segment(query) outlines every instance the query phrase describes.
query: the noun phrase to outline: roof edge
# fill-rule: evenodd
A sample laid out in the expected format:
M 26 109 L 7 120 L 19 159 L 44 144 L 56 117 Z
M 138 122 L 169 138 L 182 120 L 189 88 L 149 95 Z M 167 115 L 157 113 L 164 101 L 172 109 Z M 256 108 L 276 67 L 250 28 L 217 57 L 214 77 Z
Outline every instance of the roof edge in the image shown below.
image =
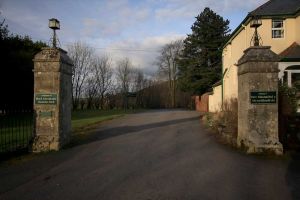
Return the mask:
M 282 62 L 300 62 L 300 58 L 283 58 L 279 61 Z
M 245 23 L 247 26 L 248 22 L 247 21 L 249 20 L 251 16 L 248 14 L 244 19 L 231 34 L 229 38 L 226 42 L 224 46 L 223 45 L 223 49 L 229 44 L 230 44 L 235 37 L 242 31 L 243 28 L 244 30 L 243 24 L 245 27 Z
M 244 19 L 231 34 L 229 38 L 224 45 L 222 49 L 226 48 L 227 45 L 231 43 L 234 38 L 243 30 L 245 25 L 246 27 L 250 21 L 250 19 L 253 15 L 252 14 L 253 10 L 252 12 L 249 12 L 247 16 Z M 267 19 L 275 17 L 275 16 L 283 18 L 292 17 L 296 18 L 296 17 L 300 16 L 300 8 L 298 8 L 298 9 L 295 13 L 289 14 L 283 14 L 265 15 L 261 15 L 259 16 L 263 19 Z M 265 5 L 264 3 L 262 6 Z
M 220 80 L 218 81 L 212 85 L 212 87 L 216 87 L 220 85 L 222 85 L 222 80 Z

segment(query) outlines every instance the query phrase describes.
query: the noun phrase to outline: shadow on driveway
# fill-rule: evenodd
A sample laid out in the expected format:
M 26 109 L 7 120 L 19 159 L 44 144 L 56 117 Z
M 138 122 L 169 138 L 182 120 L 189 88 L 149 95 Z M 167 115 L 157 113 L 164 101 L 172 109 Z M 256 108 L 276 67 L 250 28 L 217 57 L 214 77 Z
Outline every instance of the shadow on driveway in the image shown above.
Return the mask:
M 141 125 L 135 126 L 124 126 L 111 128 L 100 130 L 96 130 L 89 133 L 83 134 L 79 134 L 74 136 L 69 145 L 67 145 L 67 148 L 79 145 L 86 144 L 96 141 L 103 140 L 114 137 L 130 133 L 138 132 L 143 130 L 162 127 L 166 126 L 170 126 L 176 124 L 199 120 L 199 116 L 195 117 L 181 119 L 178 119 L 167 121 L 160 122 Z
M 291 193 L 293 199 L 300 199 L 300 154 L 299 152 L 292 155 L 292 158 L 287 169 L 286 178 L 287 185 L 289 186 Z

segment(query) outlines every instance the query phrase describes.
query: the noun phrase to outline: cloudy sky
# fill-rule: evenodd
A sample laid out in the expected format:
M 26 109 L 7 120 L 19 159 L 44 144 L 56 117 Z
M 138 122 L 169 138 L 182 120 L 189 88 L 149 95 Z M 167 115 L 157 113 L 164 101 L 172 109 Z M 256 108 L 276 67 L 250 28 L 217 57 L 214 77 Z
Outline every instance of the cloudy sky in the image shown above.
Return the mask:
M 5 19 L 10 31 L 22 35 L 28 35 L 34 40 L 40 40 L 48 42 L 52 31 L 48 27 L 48 19 L 53 17 L 59 19 L 61 23 L 61 29 L 58 33 L 59 39 L 61 44 L 64 49 L 69 45 L 76 41 L 82 41 L 95 48 L 97 54 L 108 54 L 115 60 L 125 57 L 130 58 L 135 66 L 143 68 L 146 73 L 150 74 L 154 72 L 156 68 L 153 63 L 158 54 L 157 52 L 162 45 L 176 39 L 183 38 L 191 32 L 190 27 L 194 22 L 196 17 L 205 7 L 209 7 L 226 19 L 230 19 L 230 27 L 233 31 L 249 12 L 265 2 L 267 0 L 249 0 L 245 1 L 239 0 L 84 0 L 0 0 L 1 20 Z

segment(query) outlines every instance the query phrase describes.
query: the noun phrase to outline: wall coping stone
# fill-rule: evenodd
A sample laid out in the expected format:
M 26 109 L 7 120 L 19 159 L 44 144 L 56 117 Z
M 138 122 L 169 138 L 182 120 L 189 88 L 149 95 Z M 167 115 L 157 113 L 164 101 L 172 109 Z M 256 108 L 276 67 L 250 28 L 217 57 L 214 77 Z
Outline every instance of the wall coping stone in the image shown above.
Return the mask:
M 70 65 L 74 66 L 72 61 L 67 55 L 67 51 L 63 50 L 64 49 L 59 48 L 43 47 L 41 52 L 37 53 L 34 58 L 33 61 L 36 62 L 60 62 Z
M 247 62 L 256 62 L 254 63 L 261 62 L 277 62 L 280 60 L 279 56 L 270 49 L 272 47 L 268 46 L 253 46 L 248 48 L 244 51 L 244 55 L 239 59 L 237 64 L 235 65 L 239 66 Z

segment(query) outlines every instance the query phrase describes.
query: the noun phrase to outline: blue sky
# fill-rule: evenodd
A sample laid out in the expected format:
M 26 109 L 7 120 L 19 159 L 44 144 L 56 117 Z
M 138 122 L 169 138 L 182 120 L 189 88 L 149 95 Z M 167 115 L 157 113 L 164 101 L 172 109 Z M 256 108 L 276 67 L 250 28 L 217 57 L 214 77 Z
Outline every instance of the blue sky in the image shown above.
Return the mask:
M 61 29 L 58 34 L 61 44 L 64 49 L 69 45 L 76 41 L 84 42 L 95 48 L 97 54 L 108 54 L 115 60 L 125 57 L 130 58 L 135 66 L 143 68 L 146 73 L 150 74 L 155 72 L 156 68 L 153 63 L 158 55 L 157 51 L 163 45 L 173 40 L 184 38 L 187 34 L 191 32 L 190 27 L 194 22 L 196 17 L 205 7 L 209 7 L 217 13 L 225 18 L 230 20 L 230 27 L 233 31 L 239 23 L 243 20 L 246 14 L 267 1 L 265 0 L 248 0 L 246 1 L 238 0 L 130 0 L 51 0 L 0 0 L 1 19 L 5 18 L 11 32 L 23 35 L 28 35 L 34 40 L 40 40 L 48 42 L 52 31 L 48 28 L 48 19 L 54 17 L 60 20 L 61 24 Z

